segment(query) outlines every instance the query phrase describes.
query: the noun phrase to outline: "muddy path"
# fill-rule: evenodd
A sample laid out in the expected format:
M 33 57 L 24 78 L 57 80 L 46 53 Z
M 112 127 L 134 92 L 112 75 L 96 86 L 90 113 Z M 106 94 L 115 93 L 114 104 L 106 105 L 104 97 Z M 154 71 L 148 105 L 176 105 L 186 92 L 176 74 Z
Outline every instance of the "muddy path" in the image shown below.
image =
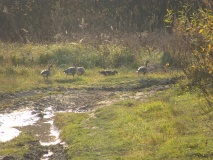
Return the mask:
M 54 126 L 53 118 L 55 113 L 62 112 L 88 112 L 93 110 L 99 107 L 103 107 L 125 99 L 137 99 L 142 101 L 148 99 L 146 98 L 154 94 L 158 91 L 169 89 L 171 85 L 159 85 L 157 86 L 153 86 L 145 89 L 139 88 L 128 89 L 122 88 L 107 88 L 103 87 L 95 88 L 84 88 L 84 89 L 66 88 L 61 87 L 55 88 L 48 88 L 29 91 L 18 92 L 11 94 L 0 94 L 0 127 L 4 125 L 3 119 L 1 123 L 1 115 L 5 115 L 9 116 L 13 118 L 15 117 L 17 122 L 18 117 L 25 117 L 21 115 L 13 116 L 10 115 L 15 113 L 14 112 L 22 114 L 26 111 L 31 120 L 22 120 L 22 123 L 30 121 L 34 123 L 32 123 L 15 127 L 20 131 L 27 130 L 37 136 L 40 143 L 36 145 L 42 145 L 43 150 L 42 153 L 36 154 L 32 146 L 32 153 L 27 157 L 41 157 L 43 156 L 42 160 L 50 159 L 53 160 L 62 159 L 60 160 L 66 159 L 66 152 L 64 148 L 65 147 L 64 143 L 60 141 L 59 136 L 59 132 Z M 5 130 L 0 128 L 0 136 L 2 137 L 7 134 Z

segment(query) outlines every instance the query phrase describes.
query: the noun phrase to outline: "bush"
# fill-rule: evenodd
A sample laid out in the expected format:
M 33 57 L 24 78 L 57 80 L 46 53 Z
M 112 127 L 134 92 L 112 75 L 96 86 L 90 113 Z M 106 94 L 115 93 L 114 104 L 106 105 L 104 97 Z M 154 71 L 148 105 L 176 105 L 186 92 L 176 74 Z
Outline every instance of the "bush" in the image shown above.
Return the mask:
M 164 67 L 168 62 L 170 65 L 170 67 L 172 63 L 173 65 L 173 59 L 171 54 L 167 52 L 164 52 L 161 59 L 161 63 Z
M 183 71 L 187 77 L 190 82 L 190 86 L 194 86 L 199 88 L 204 92 L 205 96 L 210 98 L 213 93 L 213 36 L 212 31 L 213 23 L 212 25 L 213 19 L 213 15 L 212 11 L 206 9 L 204 10 L 200 9 L 197 11 L 192 12 L 191 8 L 188 6 L 184 6 L 182 11 L 178 11 L 178 18 L 172 21 L 172 18 L 174 13 L 171 11 L 168 12 L 168 16 L 166 22 L 173 23 L 174 27 L 174 31 L 173 35 L 175 40 L 168 46 L 174 46 L 169 48 L 168 48 L 172 54 L 172 56 L 177 57 L 175 60 L 179 66 Z
M 179 61 L 179 65 L 183 70 L 186 75 L 187 75 L 188 79 L 199 84 L 211 84 L 213 76 L 213 38 L 212 31 L 212 27 L 213 15 L 211 11 L 205 10 L 200 10 L 196 13 L 192 13 L 189 19 L 189 10 L 186 6 L 185 9 L 179 12 L 180 13 L 176 23 L 174 35 L 178 42 L 172 41 L 181 49 L 174 51 L 171 56 L 177 57 L 176 61 Z M 200 78 L 197 77 L 200 76 Z
M 123 66 L 127 67 L 131 67 L 135 61 L 135 57 L 132 53 L 128 51 L 124 51 L 123 53 L 117 53 L 113 55 L 112 60 L 113 66 L 116 68 Z
M 53 58 L 52 57 L 49 53 L 42 53 L 39 55 L 38 62 L 40 65 L 45 65 L 51 62 Z
M 60 48 L 56 50 L 55 50 L 53 54 L 53 57 L 54 61 L 57 65 L 68 64 L 74 63 L 75 65 L 76 58 L 75 54 L 71 51 L 69 49 L 63 48 L 62 49 Z

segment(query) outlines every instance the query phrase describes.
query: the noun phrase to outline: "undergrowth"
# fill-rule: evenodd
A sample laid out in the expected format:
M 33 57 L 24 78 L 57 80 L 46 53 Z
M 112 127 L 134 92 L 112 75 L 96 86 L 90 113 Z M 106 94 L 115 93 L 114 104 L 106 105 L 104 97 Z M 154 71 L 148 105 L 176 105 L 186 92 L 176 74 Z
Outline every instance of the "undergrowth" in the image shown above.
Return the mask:
M 118 82 L 117 84 L 128 82 L 132 80 L 137 81 L 138 79 L 136 71 L 139 66 L 144 65 L 144 63 L 148 58 L 154 64 L 161 65 L 161 59 L 162 53 L 154 50 L 151 54 L 142 49 L 136 52 L 132 51 L 126 47 L 109 45 L 107 46 L 100 46 L 96 48 L 89 47 L 85 45 L 79 44 L 74 45 L 70 44 L 51 44 L 47 45 L 25 44 L 10 44 L 0 43 L 1 48 L 0 55 L 0 88 L 1 92 L 13 92 L 23 90 L 27 90 L 45 87 L 56 87 L 62 85 L 66 87 L 87 85 L 100 83 L 98 85 L 106 85 L 110 84 L 110 79 L 115 80 L 116 78 Z M 65 77 L 64 70 L 71 66 L 83 66 L 86 70 L 85 75 L 81 76 L 76 75 L 73 79 L 72 76 Z M 106 68 L 111 69 L 117 69 L 119 73 L 115 78 L 104 77 L 97 72 Z M 49 64 L 54 64 L 49 77 L 46 81 L 40 74 L 41 70 L 47 69 Z M 161 74 L 157 73 L 158 77 Z

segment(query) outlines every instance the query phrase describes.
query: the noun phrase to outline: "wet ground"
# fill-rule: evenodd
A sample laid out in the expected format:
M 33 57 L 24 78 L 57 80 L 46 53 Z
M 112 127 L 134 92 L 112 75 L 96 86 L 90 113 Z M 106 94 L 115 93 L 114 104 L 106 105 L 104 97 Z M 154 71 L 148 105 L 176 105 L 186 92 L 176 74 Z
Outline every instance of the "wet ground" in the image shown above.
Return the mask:
M 145 100 L 149 96 L 160 90 L 164 90 L 170 87 L 168 85 L 160 85 L 151 87 L 145 91 L 140 88 L 136 88 L 131 90 L 127 90 L 120 88 L 90 88 L 84 89 L 62 88 L 54 88 L 35 90 L 31 91 L 19 92 L 12 94 L 0 94 L 0 102 L 1 106 L 0 111 L 0 141 L 4 142 L 9 140 L 19 135 L 20 132 L 26 130 L 32 133 L 37 137 L 39 141 L 42 146 L 47 146 L 41 159 L 44 160 L 50 159 L 53 160 L 59 159 L 61 160 L 66 159 L 66 153 L 64 149 L 65 145 L 59 138 L 59 134 L 60 132 L 54 125 L 53 119 L 55 114 L 58 112 L 88 112 L 98 107 L 106 106 L 121 100 L 128 99 L 134 99 Z

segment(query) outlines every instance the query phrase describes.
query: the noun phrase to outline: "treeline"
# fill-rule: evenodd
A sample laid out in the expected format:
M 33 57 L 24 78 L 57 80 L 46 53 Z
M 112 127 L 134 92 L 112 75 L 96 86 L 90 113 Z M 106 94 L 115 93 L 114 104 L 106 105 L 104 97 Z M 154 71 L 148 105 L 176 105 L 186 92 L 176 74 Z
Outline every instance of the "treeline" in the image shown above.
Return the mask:
M 101 36 L 101 32 L 107 35 L 114 35 L 118 32 L 123 32 L 130 33 L 134 32 L 153 31 L 165 29 L 167 25 L 163 22 L 167 13 L 167 9 L 171 9 L 175 11 L 180 10 L 184 4 L 189 4 L 193 6 L 192 9 L 196 10 L 201 7 L 206 7 L 212 1 L 204 0 L 68 0 L 15 0 L 11 1 L 5 0 L 0 0 L 0 40 L 6 42 L 45 42 L 62 41 L 65 39 L 70 41 L 74 41 L 82 37 L 78 35 L 89 34 L 93 36 Z

